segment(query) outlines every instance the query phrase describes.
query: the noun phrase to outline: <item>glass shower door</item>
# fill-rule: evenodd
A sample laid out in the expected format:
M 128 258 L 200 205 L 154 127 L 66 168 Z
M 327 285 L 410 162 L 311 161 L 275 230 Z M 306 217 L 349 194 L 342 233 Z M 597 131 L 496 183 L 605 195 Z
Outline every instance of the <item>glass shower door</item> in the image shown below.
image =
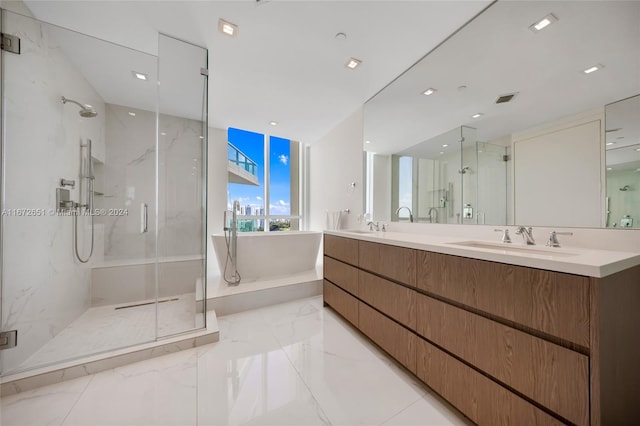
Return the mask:
M 207 49 L 160 34 L 159 39 L 159 112 L 158 169 L 158 206 L 157 227 L 158 255 L 158 291 L 161 302 L 158 306 L 158 336 L 162 337 L 205 327 L 206 311 L 206 178 L 207 142 Z
M 3 110 L 2 177 L 2 268 L 1 321 L 3 330 L 17 330 L 18 346 L 0 351 L 3 375 L 156 340 L 157 336 L 157 220 L 157 161 L 158 61 L 156 56 L 124 47 L 2 10 L 2 32 L 20 39 L 20 53 L 2 50 Z
M 477 195 L 478 209 L 480 217 L 479 224 L 494 225 L 503 225 L 507 223 L 507 166 L 506 147 L 494 144 L 483 142 L 477 142 L 477 185 L 478 191 Z

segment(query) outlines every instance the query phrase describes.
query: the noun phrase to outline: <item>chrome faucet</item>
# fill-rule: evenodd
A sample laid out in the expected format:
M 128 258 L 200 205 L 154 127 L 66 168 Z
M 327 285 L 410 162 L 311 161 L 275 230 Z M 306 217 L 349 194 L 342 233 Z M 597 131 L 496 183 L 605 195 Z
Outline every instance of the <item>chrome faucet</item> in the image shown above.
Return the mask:
M 518 226 L 516 232 L 514 233 L 523 235 L 523 240 L 525 241 L 526 245 L 535 245 L 535 241 L 533 237 L 532 231 L 532 227 L 530 227 Z
M 368 226 L 370 231 L 378 231 L 380 230 L 379 226 L 379 222 L 375 222 L 375 224 L 373 221 L 369 221 L 368 223 L 367 221 L 367 226 Z
M 560 244 L 557 238 L 557 235 L 568 235 L 570 236 L 574 234 L 571 232 L 561 232 L 551 231 L 550 234 L 549 239 L 546 244 L 547 246 L 554 247 L 560 247 Z
M 413 217 L 412 212 L 410 208 L 405 206 L 402 206 L 398 208 L 395 213 L 398 218 L 399 219 L 400 219 L 399 214 L 400 210 L 403 209 L 407 209 L 409 213 L 409 216 L 410 222 L 413 222 Z
M 437 210 L 435 207 L 431 207 L 428 211 L 429 222 L 432 223 L 437 223 Z M 433 211 L 433 215 L 432 213 Z

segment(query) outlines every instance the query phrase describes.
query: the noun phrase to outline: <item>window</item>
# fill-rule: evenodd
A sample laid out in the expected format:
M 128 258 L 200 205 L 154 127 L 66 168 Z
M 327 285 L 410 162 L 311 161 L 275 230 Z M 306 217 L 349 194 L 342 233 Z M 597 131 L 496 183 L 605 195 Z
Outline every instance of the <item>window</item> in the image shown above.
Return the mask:
M 287 231 L 300 229 L 299 202 L 299 143 L 294 141 L 233 128 L 228 129 L 229 152 L 229 161 L 254 174 L 257 178 L 254 182 L 240 183 L 230 182 L 228 186 L 228 208 L 232 209 L 234 199 L 240 201 L 240 218 L 237 229 L 242 232 L 267 231 Z

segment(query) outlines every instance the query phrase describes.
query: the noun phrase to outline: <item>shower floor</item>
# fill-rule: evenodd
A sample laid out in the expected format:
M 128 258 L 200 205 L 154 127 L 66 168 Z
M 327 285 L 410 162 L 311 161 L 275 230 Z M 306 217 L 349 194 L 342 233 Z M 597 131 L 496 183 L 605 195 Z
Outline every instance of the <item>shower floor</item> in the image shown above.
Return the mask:
M 20 365 L 19 370 L 53 364 L 72 359 L 156 340 L 156 305 L 150 300 L 90 308 Z M 196 316 L 196 307 L 195 292 L 159 299 L 168 301 L 157 304 L 157 315 L 158 337 L 167 336 L 205 326 L 202 313 Z

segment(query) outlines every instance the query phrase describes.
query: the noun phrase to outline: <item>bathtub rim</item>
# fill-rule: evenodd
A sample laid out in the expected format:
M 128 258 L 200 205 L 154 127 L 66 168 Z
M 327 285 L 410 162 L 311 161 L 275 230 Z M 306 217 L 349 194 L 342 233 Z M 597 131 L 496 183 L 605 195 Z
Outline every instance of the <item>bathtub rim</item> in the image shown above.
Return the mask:
M 324 233 L 321 231 L 304 231 L 264 231 L 242 232 L 237 232 L 238 238 L 243 237 L 262 237 L 266 236 L 277 237 L 293 236 L 308 235 L 321 235 Z M 225 233 L 216 233 L 211 235 L 211 237 L 225 237 Z

